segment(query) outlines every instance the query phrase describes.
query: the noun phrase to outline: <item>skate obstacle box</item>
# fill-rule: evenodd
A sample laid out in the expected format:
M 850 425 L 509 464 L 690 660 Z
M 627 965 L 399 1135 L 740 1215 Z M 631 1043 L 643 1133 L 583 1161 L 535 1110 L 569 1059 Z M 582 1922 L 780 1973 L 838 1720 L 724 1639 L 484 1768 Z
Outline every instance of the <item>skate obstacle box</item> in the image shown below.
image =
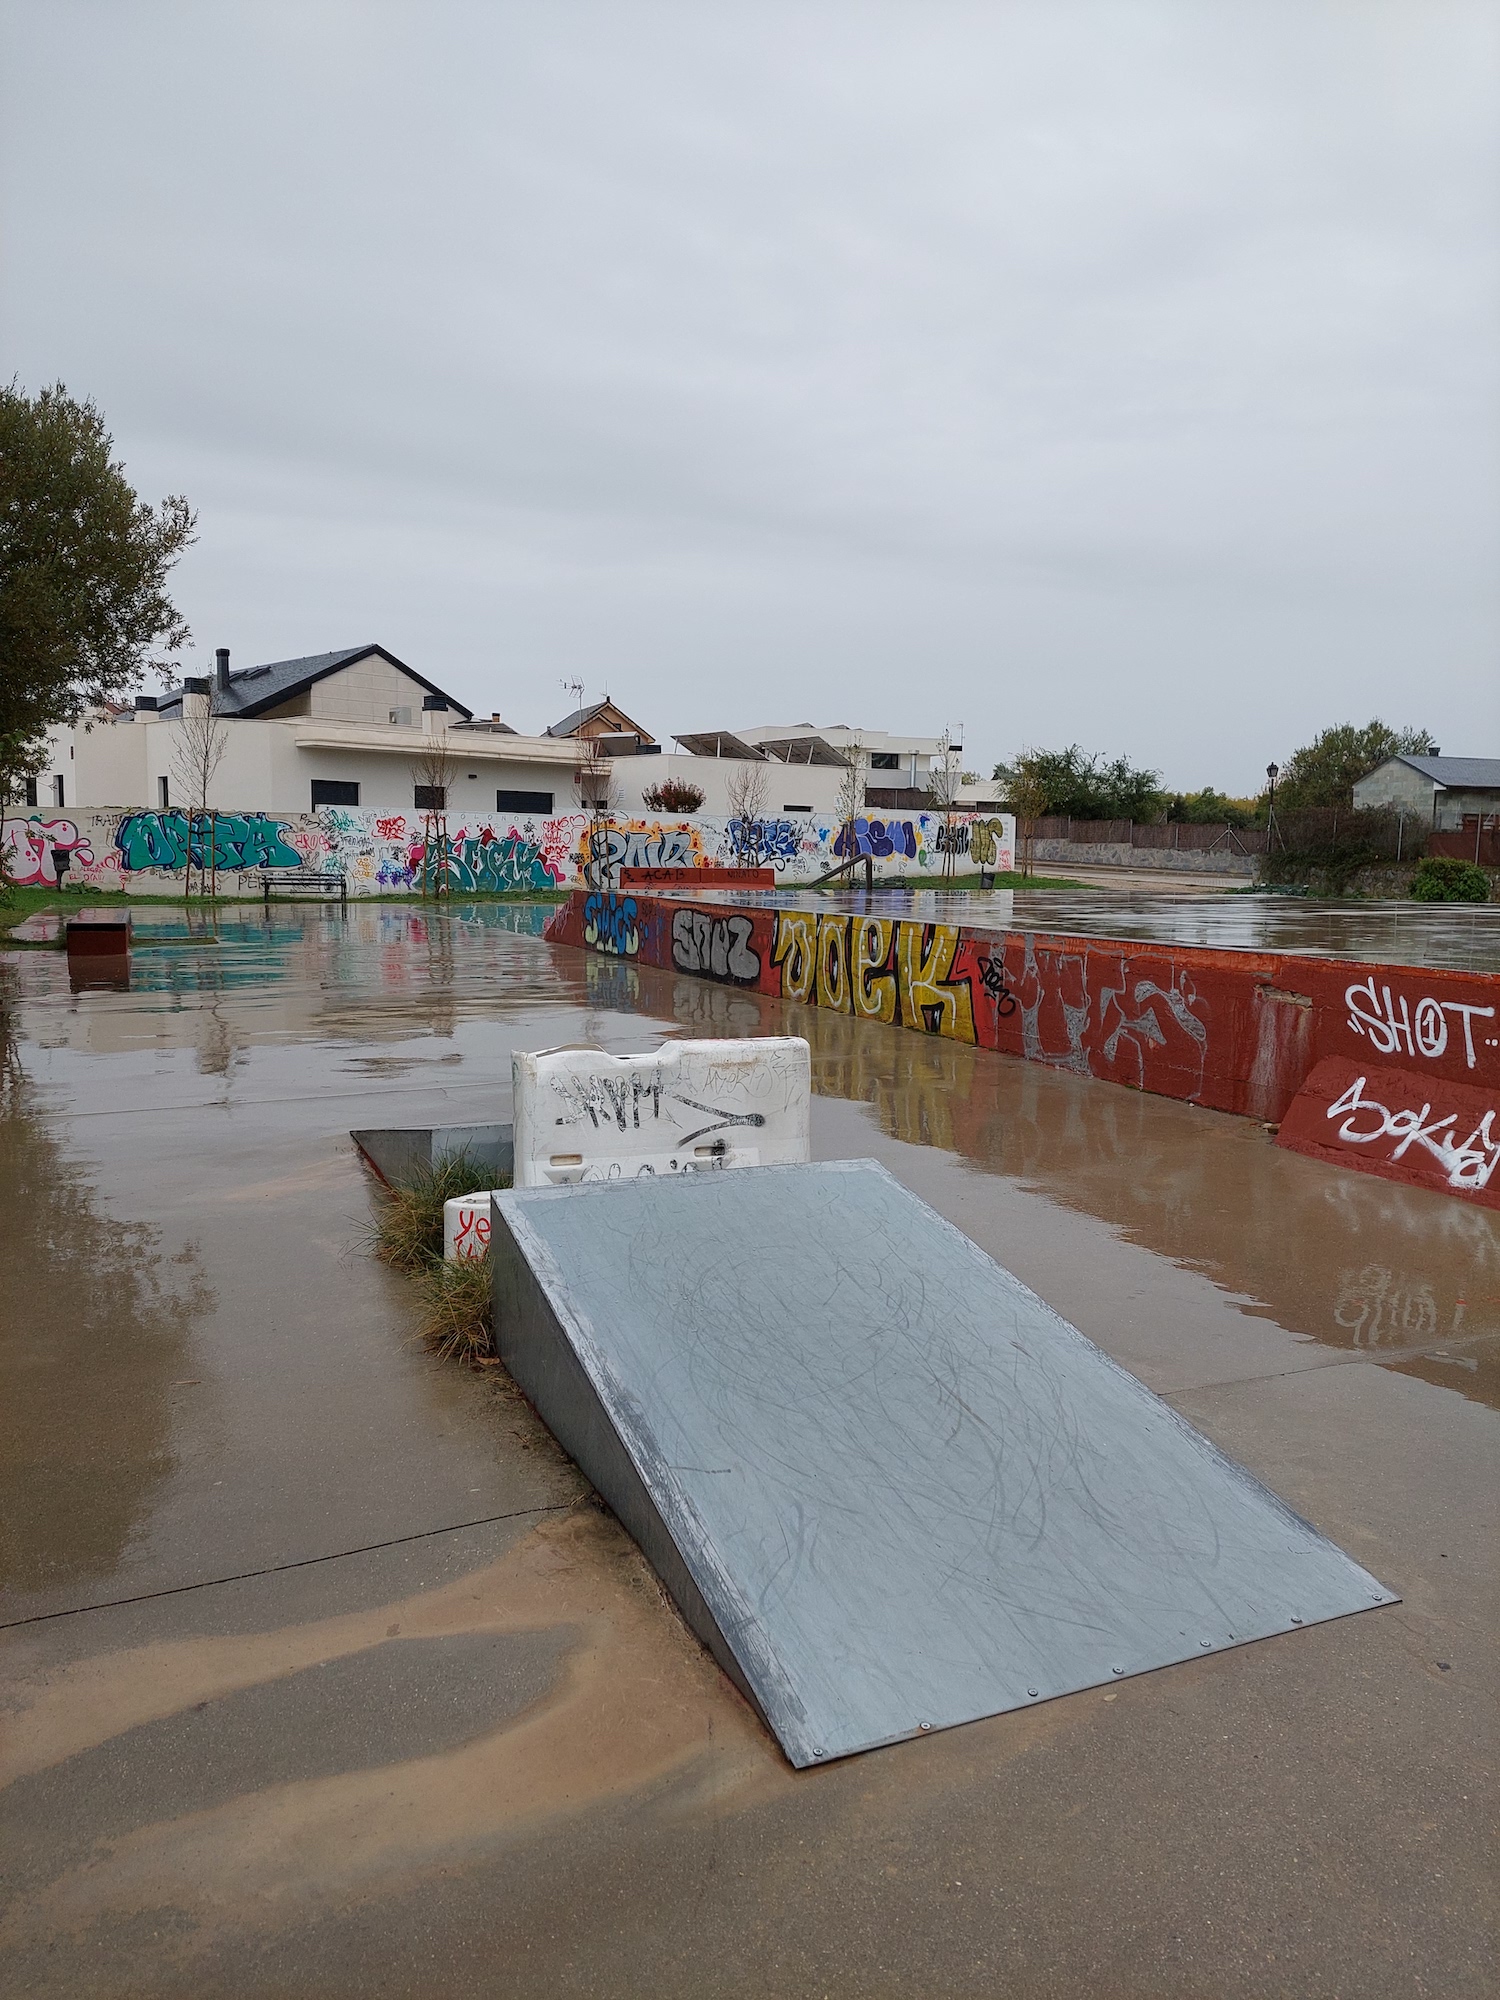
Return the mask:
M 628 1177 L 670 1176 L 807 1160 L 810 1148 L 810 1046 L 803 1038 L 668 1042 L 649 1054 L 617 1057 L 589 1045 L 512 1055 L 515 1135 L 513 1180 L 516 1186 L 561 1186 Z M 446 1259 L 476 1259 L 486 1254 L 491 1238 L 490 1193 L 451 1198 L 444 1206 L 444 1254 Z
M 845 1161 L 518 1188 L 495 1196 L 491 1252 L 497 1346 L 511 1374 L 641 1547 L 694 1630 L 765 1720 L 794 1765 L 804 1767 L 1395 1601 L 1391 1593 L 873 1161 Z
M 590 1046 L 512 1055 L 516 1186 L 539 1186 L 646 1175 L 672 1175 L 746 1166 L 801 1162 L 809 1158 L 810 1100 L 810 1046 L 802 1037 L 766 1037 L 750 1039 L 669 1041 L 648 1054 L 617 1057 Z
M 64 936 L 71 984 L 75 991 L 90 986 L 128 987 L 132 938 L 132 920 L 128 910 L 118 911 L 87 911 L 66 920 Z

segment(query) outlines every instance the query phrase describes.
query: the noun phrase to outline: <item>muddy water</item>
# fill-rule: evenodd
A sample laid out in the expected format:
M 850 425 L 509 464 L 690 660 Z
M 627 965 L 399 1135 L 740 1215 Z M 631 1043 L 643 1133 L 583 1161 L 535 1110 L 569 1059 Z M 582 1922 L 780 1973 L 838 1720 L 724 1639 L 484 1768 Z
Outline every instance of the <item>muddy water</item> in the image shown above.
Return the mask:
M 912 1034 L 548 946 L 533 935 L 545 911 L 489 905 L 430 918 L 403 908 L 221 918 L 214 939 L 193 939 L 174 916 L 141 926 L 129 993 L 70 993 L 63 958 L 37 952 L 9 958 L 7 1097 L 0 1137 L 0 1209 L 7 1217 L 7 1283 L 0 1297 L 0 1403 L 11 1492 L 4 1549 L 6 1584 L 25 1610 L 173 1585 L 195 1567 L 224 1573 L 398 1531 L 412 1506 L 433 1527 L 514 1498 L 444 1375 L 387 1330 L 405 1311 L 402 1288 L 358 1249 L 369 1200 L 346 1139 L 350 1126 L 504 1116 L 512 1048 L 588 1039 L 617 1050 L 652 1047 L 662 1034 L 802 1033 L 813 1046 L 817 1151 L 878 1156 L 1157 1387 L 1224 1378 L 1274 1352 L 1292 1369 L 1341 1358 L 1371 1360 L 1500 1407 L 1500 1218 L 1453 1201 L 1288 1156 L 1256 1125 Z M 1122 1282 L 1134 1295 L 1129 1332 L 1108 1300 Z M 401 1472 L 371 1476 L 371 1450 L 398 1455 Z M 1079 1274 L 1116 1273 L 1096 1297 Z
M 1469 971 L 1500 971 L 1500 906 L 1425 905 L 1398 901 L 1362 903 L 1237 893 L 1199 895 L 1145 891 L 1090 893 L 1055 891 L 916 891 L 831 888 L 814 892 L 793 889 L 737 896 L 731 891 L 699 891 L 699 899 L 773 903 L 785 907 L 868 909 L 885 915 L 960 922 L 978 928 L 1017 929 L 1241 950 L 1256 950 Z
M 6 1621 L 7 1722 L 0 1758 L 4 1963 L 17 1992 L 495 1992 L 637 1992 L 1098 1992 L 1119 1993 L 1333 1991 L 1487 1991 L 1493 1938 L 1483 1802 L 1492 1785 L 1493 1651 L 1484 1628 L 1492 1557 L 1500 1217 L 1279 1153 L 1259 1126 L 941 1042 L 545 945 L 533 911 L 359 909 L 220 923 L 216 939 L 141 935 L 128 992 L 71 992 L 61 956 L 17 953 L 0 962 L 6 1032 L 0 1147 L 0 1405 Z M 1404 1594 L 1403 1606 L 847 1764 L 797 1776 L 667 1608 L 648 1570 L 526 1411 L 495 1380 L 438 1365 L 410 1343 L 410 1292 L 360 1247 L 371 1198 L 346 1136 L 350 1126 L 484 1120 L 507 1111 L 511 1049 L 587 1039 L 622 1053 L 677 1034 L 805 1033 L 814 1049 L 816 1151 L 876 1156 Z

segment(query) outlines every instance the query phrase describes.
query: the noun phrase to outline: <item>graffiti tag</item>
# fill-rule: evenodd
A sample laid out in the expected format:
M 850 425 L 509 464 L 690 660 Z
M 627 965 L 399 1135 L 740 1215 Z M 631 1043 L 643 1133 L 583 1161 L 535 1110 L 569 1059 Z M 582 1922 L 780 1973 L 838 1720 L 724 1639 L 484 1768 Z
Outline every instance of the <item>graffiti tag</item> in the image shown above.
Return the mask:
M 621 957 L 638 955 L 640 943 L 637 921 L 638 910 L 635 898 L 608 891 L 594 891 L 586 898 L 584 908 L 584 941 L 599 952 Z
M 94 863 L 90 843 L 70 818 L 42 819 L 38 814 L 27 818 L 5 818 L 0 836 L 0 844 L 11 879 L 19 885 L 55 887 L 75 862 L 85 869 Z
M 122 817 L 114 835 L 122 868 L 129 873 L 153 868 L 180 869 L 190 860 L 193 867 L 231 871 L 261 867 L 301 868 L 304 858 L 287 842 L 288 824 L 263 814 L 204 813 L 191 815 L 178 810 L 128 813 Z
M 1016 1011 L 1017 1002 L 1006 981 L 1004 963 L 999 957 L 980 957 L 976 963 L 983 988 L 997 1001 L 997 1013 L 1002 1017 L 1008 1017 Z
M 833 852 L 838 858 L 865 857 L 880 859 L 896 856 L 915 859 L 918 852 L 917 832 L 910 819 L 885 821 L 857 816 L 852 823 L 841 824 L 834 845 Z
M 752 947 L 753 919 L 742 915 L 719 917 L 689 908 L 679 908 L 672 913 L 671 940 L 673 963 L 677 970 L 736 984 L 751 984 L 759 980 L 762 965 L 758 952 Z
M 1477 1066 L 1473 1021 L 1494 1018 L 1496 1008 L 1426 997 L 1418 999 L 1413 1010 L 1404 994 L 1393 998 L 1390 985 L 1383 985 L 1377 993 L 1374 977 L 1348 987 L 1344 999 L 1349 1009 L 1348 1026 L 1357 1034 L 1368 1037 L 1379 1054 L 1388 1055 L 1400 1052 L 1435 1059 L 1445 1054 L 1451 1033 L 1448 1015 L 1455 1015 L 1462 1024 L 1467 1068 Z
M 1487 1186 L 1500 1160 L 1500 1137 L 1493 1132 L 1495 1112 L 1488 1109 L 1468 1137 L 1458 1138 L 1457 1112 L 1434 1120 L 1430 1102 L 1417 1109 L 1392 1109 L 1364 1095 L 1367 1078 L 1362 1075 L 1327 1109 L 1327 1119 L 1344 1118 L 1337 1135 L 1349 1144 L 1370 1145 L 1391 1137 L 1398 1141 L 1389 1158 L 1399 1162 L 1412 1145 L 1421 1145 L 1438 1163 L 1446 1175 L 1449 1187 L 1475 1191 Z

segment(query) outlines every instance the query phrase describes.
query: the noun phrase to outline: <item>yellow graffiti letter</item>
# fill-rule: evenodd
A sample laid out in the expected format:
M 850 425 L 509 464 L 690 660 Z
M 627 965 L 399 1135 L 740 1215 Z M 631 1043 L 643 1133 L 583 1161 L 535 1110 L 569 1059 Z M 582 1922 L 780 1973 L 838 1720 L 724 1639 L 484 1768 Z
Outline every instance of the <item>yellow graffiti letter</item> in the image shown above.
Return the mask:
M 897 959 L 902 1021 L 908 1025 L 969 1043 L 975 1042 L 972 997 L 967 981 L 946 984 L 960 940 L 957 926 L 901 921 L 898 928 Z M 929 940 L 924 954 L 924 936 Z

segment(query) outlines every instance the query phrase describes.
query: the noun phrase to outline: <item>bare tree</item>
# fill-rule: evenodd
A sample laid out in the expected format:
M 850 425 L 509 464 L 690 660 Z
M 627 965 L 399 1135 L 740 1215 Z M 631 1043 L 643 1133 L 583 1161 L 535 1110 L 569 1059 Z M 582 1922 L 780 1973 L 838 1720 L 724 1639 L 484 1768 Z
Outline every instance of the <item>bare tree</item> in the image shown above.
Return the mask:
M 609 874 L 608 839 L 615 774 L 612 760 L 594 739 L 578 738 L 578 759 L 573 776 L 574 790 L 581 808 L 589 817 L 588 837 L 589 857 L 588 872 L 594 887 L 607 887 Z
M 424 897 L 431 877 L 434 894 L 442 895 L 449 889 L 448 848 L 446 810 L 453 777 L 455 760 L 445 730 L 433 732 L 412 762 L 414 808 L 425 814 L 421 884 Z
M 934 762 L 929 772 L 928 793 L 934 810 L 943 816 L 941 874 L 946 879 L 954 874 L 957 803 L 963 776 L 955 766 L 951 732 L 945 729 L 938 742 L 938 760 Z
M 736 760 L 734 771 L 727 781 L 726 794 L 730 820 L 739 828 L 735 843 L 737 860 L 740 866 L 755 867 L 761 863 L 761 824 L 764 818 L 768 796 L 769 779 L 765 760 Z
M 193 831 L 208 822 L 207 860 L 200 857 L 200 895 L 204 893 L 206 877 L 210 882 L 209 894 L 216 896 L 216 812 L 209 807 L 208 793 L 227 746 L 227 722 L 216 710 L 216 696 L 211 683 L 200 681 L 196 687 L 186 684 L 182 698 L 182 713 L 170 761 L 170 775 L 186 796 L 188 821 L 184 874 L 185 899 L 190 893 Z
M 838 802 L 840 817 L 847 829 L 851 850 L 854 837 L 854 820 L 865 813 L 865 751 L 860 739 L 856 736 L 846 745 L 843 753 L 847 767 L 839 785 Z

